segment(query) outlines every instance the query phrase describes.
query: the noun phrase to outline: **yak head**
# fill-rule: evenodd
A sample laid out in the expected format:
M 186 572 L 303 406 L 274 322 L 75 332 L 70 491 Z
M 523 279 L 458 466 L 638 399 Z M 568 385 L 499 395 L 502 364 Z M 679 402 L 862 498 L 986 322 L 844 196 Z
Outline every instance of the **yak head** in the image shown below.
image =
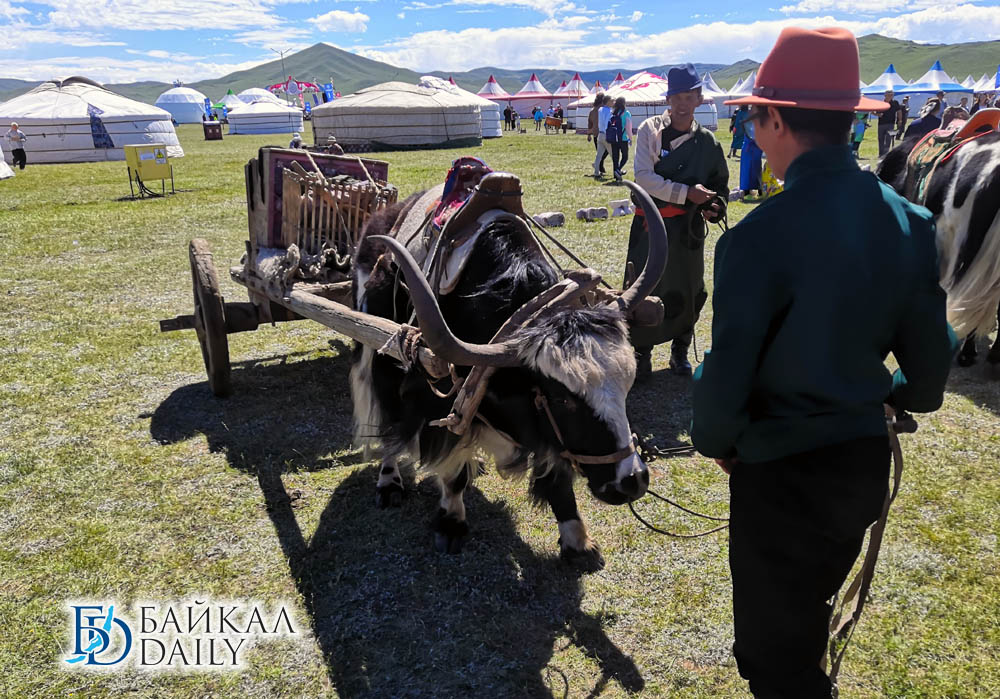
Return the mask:
M 611 302 L 589 305 L 578 302 L 583 293 L 568 292 L 569 304 L 550 304 L 525 318 L 504 340 L 487 344 L 474 344 L 458 339 L 447 325 L 436 298 L 420 268 L 402 245 L 390 237 L 372 236 L 389 247 L 406 281 L 424 342 L 442 359 L 461 367 L 487 366 L 496 368 L 489 391 L 496 396 L 505 433 L 520 451 L 532 453 L 541 464 L 573 464 L 587 479 L 589 488 L 597 498 L 614 506 L 635 500 L 645 494 L 649 480 L 648 468 L 636 451 L 626 412 L 626 397 L 635 378 L 636 364 L 626 322 L 630 312 L 658 283 L 667 262 L 667 237 L 660 215 L 647 193 L 628 180 L 650 224 L 649 247 L 646 265 L 634 283 Z

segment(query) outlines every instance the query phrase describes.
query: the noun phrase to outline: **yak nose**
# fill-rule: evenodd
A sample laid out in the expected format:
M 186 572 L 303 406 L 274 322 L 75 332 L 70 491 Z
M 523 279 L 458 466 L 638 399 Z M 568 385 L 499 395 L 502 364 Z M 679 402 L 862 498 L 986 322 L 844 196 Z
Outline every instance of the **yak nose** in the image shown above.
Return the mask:
M 636 500 L 644 495 L 649 485 L 649 473 L 644 462 L 636 454 L 632 454 L 619 465 L 628 475 L 618 480 L 617 489 L 630 500 Z

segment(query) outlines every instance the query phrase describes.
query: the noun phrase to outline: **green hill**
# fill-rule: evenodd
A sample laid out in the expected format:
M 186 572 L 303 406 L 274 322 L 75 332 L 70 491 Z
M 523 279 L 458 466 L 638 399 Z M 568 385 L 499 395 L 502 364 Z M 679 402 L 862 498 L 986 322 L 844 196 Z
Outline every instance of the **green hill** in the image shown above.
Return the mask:
M 900 75 L 909 82 L 917 79 L 929 69 L 935 60 L 940 60 L 945 71 L 959 82 L 971 73 L 977 81 L 983 73 L 994 74 L 1000 61 L 1000 41 L 973 42 L 956 44 L 922 44 L 875 35 L 869 35 L 859 38 L 861 61 L 861 79 L 867 82 L 875 80 L 891 62 Z

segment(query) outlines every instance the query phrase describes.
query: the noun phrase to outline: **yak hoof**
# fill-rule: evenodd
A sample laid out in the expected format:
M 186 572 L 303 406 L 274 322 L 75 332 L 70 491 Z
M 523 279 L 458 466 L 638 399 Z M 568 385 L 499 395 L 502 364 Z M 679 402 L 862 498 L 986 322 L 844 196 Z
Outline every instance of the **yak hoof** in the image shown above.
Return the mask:
M 404 493 L 402 486 L 393 483 L 384 486 L 380 486 L 376 488 L 375 504 L 378 509 L 385 509 L 389 507 L 401 507 Z
M 463 520 L 459 520 L 454 515 L 446 514 L 443 509 L 439 509 L 433 524 L 434 536 L 434 547 L 437 552 L 441 553 L 456 554 L 460 553 L 469 531 L 467 523 Z
M 562 541 L 560 538 L 560 544 L 561 548 L 560 557 L 563 561 L 576 569 L 586 572 L 596 572 L 605 568 L 605 560 L 598 545 L 590 543 L 582 550 L 572 548 L 562 545 Z

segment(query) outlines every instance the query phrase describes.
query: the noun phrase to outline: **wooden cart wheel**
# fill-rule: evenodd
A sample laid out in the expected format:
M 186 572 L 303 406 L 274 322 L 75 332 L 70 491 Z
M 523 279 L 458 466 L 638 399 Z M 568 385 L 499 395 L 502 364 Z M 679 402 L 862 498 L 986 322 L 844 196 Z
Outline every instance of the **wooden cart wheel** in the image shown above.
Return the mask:
M 189 255 L 192 274 L 195 314 L 195 327 L 200 344 L 209 384 L 215 396 L 224 397 L 231 393 L 231 371 L 224 311 L 224 303 L 212 257 L 207 241 L 203 239 L 191 239 L 189 247 Z

